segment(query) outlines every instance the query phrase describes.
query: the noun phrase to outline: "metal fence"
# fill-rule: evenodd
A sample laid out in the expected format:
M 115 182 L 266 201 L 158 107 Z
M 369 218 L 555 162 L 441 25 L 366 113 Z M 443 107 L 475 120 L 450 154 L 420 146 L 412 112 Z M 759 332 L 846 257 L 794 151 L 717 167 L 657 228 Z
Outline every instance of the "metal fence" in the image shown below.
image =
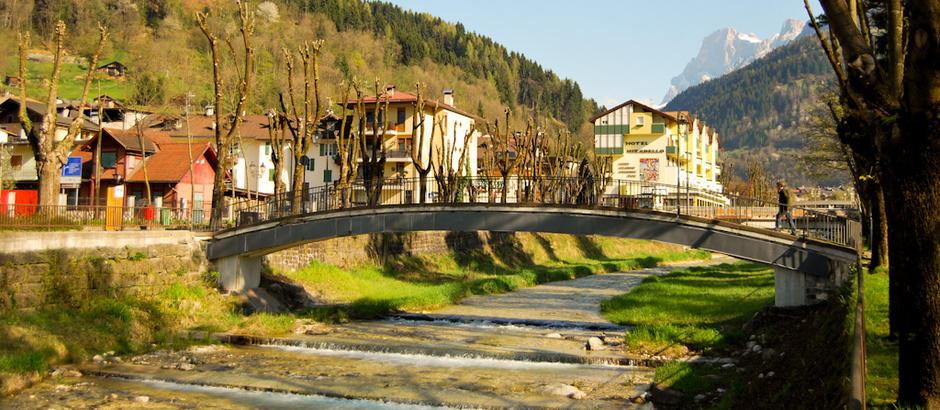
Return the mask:
M 178 229 L 209 230 L 209 208 L 199 209 L 159 206 L 138 206 L 132 207 L 112 206 L 72 205 L 50 206 L 31 204 L 12 204 L 0 203 L 0 230 L 116 230 L 139 229 Z
M 237 201 L 232 207 L 235 226 L 247 225 L 291 215 L 342 209 L 426 203 L 442 204 L 453 203 L 558 205 L 610 209 L 655 211 L 743 225 L 753 228 L 775 229 L 778 206 L 776 202 L 709 191 L 682 186 L 637 181 L 584 178 L 518 177 L 460 177 L 439 180 L 429 177 L 422 183 L 418 178 L 390 178 L 382 181 L 381 187 L 369 186 L 360 178 L 344 187 L 335 185 L 313 187 L 301 192 L 296 201 L 290 192 L 272 197 L 262 202 Z M 861 227 L 852 214 L 842 210 L 819 210 L 794 205 L 791 214 L 799 236 L 822 240 L 853 247 L 861 234 Z

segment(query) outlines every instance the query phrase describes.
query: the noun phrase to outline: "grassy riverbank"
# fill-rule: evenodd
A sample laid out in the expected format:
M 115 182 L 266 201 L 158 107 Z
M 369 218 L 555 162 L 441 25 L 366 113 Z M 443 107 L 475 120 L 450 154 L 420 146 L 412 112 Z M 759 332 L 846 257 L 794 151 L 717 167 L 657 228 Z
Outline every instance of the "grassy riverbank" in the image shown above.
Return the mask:
M 897 341 L 889 339 L 888 292 L 888 271 L 877 271 L 865 276 L 866 343 L 867 357 L 866 398 L 870 407 L 892 407 L 897 400 L 898 388 L 898 348 Z
M 606 302 L 601 306 L 606 318 L 636 328 L 625 336 L 626 343 L 635 353 L 678 358 L 690 352 L 732 358 L 735 365 L 726 367 L 673 361 L 657 369 L 656 381 L 659 385 L 681 391 L 687 404 L 696 396 L 702 395 L 693 407 L 742 408 L 758 402 L 765 408 L 789 408 L 798 407 L 839 408 L 847 405 L 850 344 L 855 302 L 852 287 L 822 303 L 806 307 L 782 309 L 773 308 L 773 271 L 759 265 L 743 263 L 680 271 L 659 278 L 650 278 L 627 294 Z M 887 273 L 866 274 L 866 307 L 868 370 L 867 395 L 869 406 L 890 407 L 897 397 L 897 345 L 888 338 L 887 305 Z
M 342 304 L 339 308 L 309 310 L 287 314 L 246 313 L 236 298 L 222 293 L 212 285 L 211 275 L 202 282 L 176 282 L 150 295 L 129 295 L 110 292 L 81 298 L 68 305 L 45 306 L 32 311 L 10 311 L 0 313 L 0 395 L 17 390 L 46 375 L 51 366 L 88 360 L 94 355 L 108 351 L 121 355 L 191 343 L 176 339 L 177 330 L 199 330 L 260 335 L 281 335 L 289 333 L 300 323 L 356 317 L 372 317 L 399 310 L 413 311 L 451 304 L 468 295 L 504 292 L 548 281 L 572 278 L 589 274 L 655 265 L 659 262 L 707 258 L 709 254 L 676 246 L 640 241 L 558 235 L 518 234 L 514 241 L 477 251 L 415 257 L 405 256 L 388 259 L 379 264 L 367 261 L 348 271 L 317 263 L 297 272 L 280 272 L 330 303 Z

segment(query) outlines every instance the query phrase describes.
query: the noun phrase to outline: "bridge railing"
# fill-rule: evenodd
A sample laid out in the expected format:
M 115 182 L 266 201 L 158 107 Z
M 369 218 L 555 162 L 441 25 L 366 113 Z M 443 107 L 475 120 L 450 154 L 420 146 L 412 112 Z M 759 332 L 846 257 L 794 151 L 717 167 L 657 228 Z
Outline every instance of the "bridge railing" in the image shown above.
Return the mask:
M 507 178 L 479 176 L 456 177 L 437 180 L 429 176 L 423 181 L 418 178 L 387 178 L 378 186 L 359 179 L 343 186 L 331 185 L 312 187 L 300 193 L 299 199 L 295 201 L 293 192 L 276 195 L 262 202 L 239 201 L 232 206 L 235 226 L 247 225 L 287 216 L 333 210 L 426 203 L 465 203 L 553 205 L 657 211 L 745 225 L 756 228 L 774 229 L 778 206 L 775 201 L 733 195 L 686 186 L 654 183 L 642 181 L 618 180 L 583 177 L 550 177 L 512 176 Z M 853 246 L 860 234 L 860 226 L 843 210 L 830 210 L 822 211 L 796 205 L 791 209 L 798 235 Z

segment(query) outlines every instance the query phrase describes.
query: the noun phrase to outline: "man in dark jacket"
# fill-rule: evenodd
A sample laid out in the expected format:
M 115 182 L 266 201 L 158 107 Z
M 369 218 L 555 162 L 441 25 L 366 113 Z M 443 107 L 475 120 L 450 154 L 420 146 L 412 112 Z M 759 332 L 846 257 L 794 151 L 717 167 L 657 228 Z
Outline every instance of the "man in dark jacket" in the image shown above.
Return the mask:
M 791 207 L 794 201 L 794 197 L 792 191 L 786 187 L 785 181 L 779 180 L 776 185 L 778 192 L 778 197 L 779 209 L 776 218 L 776 222 L 775 229 L 780 230 L 781 226 L 782 218 L 786 217 L 792 235 L 797 235 L 796 229 L 792 218 Z

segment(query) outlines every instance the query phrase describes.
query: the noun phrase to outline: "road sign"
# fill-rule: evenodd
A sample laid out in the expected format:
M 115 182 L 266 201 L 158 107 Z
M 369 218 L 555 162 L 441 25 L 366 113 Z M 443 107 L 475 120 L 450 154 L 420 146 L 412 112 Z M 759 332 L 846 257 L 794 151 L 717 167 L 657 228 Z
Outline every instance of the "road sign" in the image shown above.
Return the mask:
M 81 183 L 82 159 L 81 157 L 73 156 L 68 158 L 67 163 L 62 168 L 60 182 L 61 185 L 76 185 Z

